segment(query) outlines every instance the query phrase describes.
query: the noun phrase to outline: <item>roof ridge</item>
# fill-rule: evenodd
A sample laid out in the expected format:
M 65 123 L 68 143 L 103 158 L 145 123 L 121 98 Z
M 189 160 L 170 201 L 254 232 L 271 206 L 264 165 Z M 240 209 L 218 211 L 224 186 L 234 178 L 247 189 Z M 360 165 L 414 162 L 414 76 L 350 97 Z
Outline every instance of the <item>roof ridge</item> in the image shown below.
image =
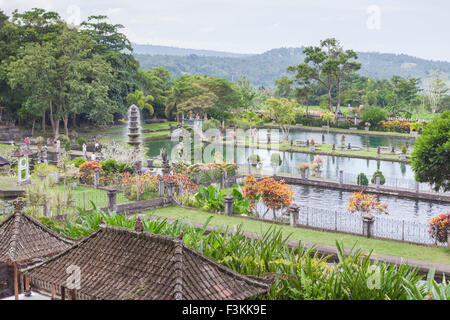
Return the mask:
M 53 230 L 40 222 L 36 219 L 29 215 L 23 212 L 20 213 L 24 216 L 23 217 L 27 219 L 38 227 L 42 229 L 53 236 L 69 244 L 73 244 L 77 242 L 75 240 L 58 233 Z
M 262 280 L 256 280 L 257 277 L 244 275 L 237 272 L 230 268 L 228 268 L 221 264 L 204 255 L 203 255 L 192 248 L 183 243 L 184 247 L 189 253 L 193 254 L 203 260 L 214 265 L 215 266 L 225 273 L 236 278 L 238 278 L 243 281 L 251 284 L 260 286 L 265 287 L 268 289 L 271 287 L 261 279 Z M 254 278 L 249 278 L 252 277 Z
M 15 262 L 14 259 L 16 251 L 17 240 L 20 229 L 20 223 L 21 213 L 20 211 L 16 211 L 13 213 L 14 219 L 12 227 L 12 232 L 10 240 L 10 246 L 8 254 L 10 262 L 13 263 Z
M 175 278 L 174 295 L 174 299 L 177 300 L 182 300 L 183 298 L 183 271 L 184 267 L 183 258 L 183 244 L 184 244 L 183 240 L 178 239 L 174 237 L 175 248 L 174 248 L 175 270 Z
M 46 264 L 66 254 L 77 247 L 86 242 L 101 232 L 104 231 L 101 225 L 100 228 L 92 233 L 86 237 L 82 238 L 80 241 L 75 242 L 68 248 L 62 251 L 50 258 L 46 260 L 32 265 L 20 270 L 22 272 L 26 272 L 31 271 L 36 268 Z

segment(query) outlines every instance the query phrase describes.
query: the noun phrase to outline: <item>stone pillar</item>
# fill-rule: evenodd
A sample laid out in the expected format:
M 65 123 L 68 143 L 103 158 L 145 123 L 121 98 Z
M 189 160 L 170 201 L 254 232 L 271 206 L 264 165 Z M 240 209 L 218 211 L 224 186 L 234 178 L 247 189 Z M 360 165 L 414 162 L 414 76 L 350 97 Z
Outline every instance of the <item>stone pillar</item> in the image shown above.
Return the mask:
M 288 208 L 289 215 L 290 219 L 290 226 L 294 227 L 297 226 L 298 222 L 299 214 L 299 207 L 294 203 L 292 203 Z
M 450 229 L 447 229 L 447 248 L 450 248 Z
M 380 176 L 378 173 L 376 176 L 376 180 L 375 178 L 376 182 L 376 188 L 379 189 L 380 185 Z
M 370 145 L 368 142 L 366 146 L 367 150 L 366 148 L 367 152 L 370 152 Z
M 99 173 L 98 169 L 95 169 L 94 172 L 94 187 L 97 188 L 99 184 Z
M 377 148 L 377 156 L 379 157 L 381 153 L 381 149 L 379 145 Z
M 196 177 L 196 184 L 199 185 L 200 183 L 199 175 L 197 172 Z
M 109 189 L 107 193 L 108 199 L 108 211 L 112 212 L 116 212 L 117 210 L 117 190 L 115 189 Z
M 351 143 L 348 143 L 348 150 L 351 150 Z
M 233 215 L 234 213 L 234 197 L 230 195 L 229 195 L 224 198 L 224 204 L 225 214 L 229 216 Z
M 339 184 L 342 185 L 343 183 L 343 170 L 339 170 Z
M 174 191 L 175 183 L 173 180 L 169 180 L 167 181 L 168 197 L 172 197 L 174 195 Z
M 416 183 L 416 193 L 419 193 L 419 182 L 418 181 L 414 182 Z
M 372 237 L 373 230 L 374 216 L 369 213 L 367 214 L 366 214 L 362 217 L 363 227 L 363 236 L 365 236 L 368 238 Z
M 325 137 L 323 133 L 322 135 L 322 144 L 326 143 L 325 142 Z
M 306 174 L 305 178 L 308 179 L 310 174 L 310 172 L 309 174 L 310 169 L 311 168 L 307 167 L 305 172 Z
M 164 197 L 165 192 L 164 179 L 160 176 L 158 177 L 159 183 L 159 193 L 160 197 Z
M 335 152 L 336 145 L 334 143 L 332 147 L 332 152 Z

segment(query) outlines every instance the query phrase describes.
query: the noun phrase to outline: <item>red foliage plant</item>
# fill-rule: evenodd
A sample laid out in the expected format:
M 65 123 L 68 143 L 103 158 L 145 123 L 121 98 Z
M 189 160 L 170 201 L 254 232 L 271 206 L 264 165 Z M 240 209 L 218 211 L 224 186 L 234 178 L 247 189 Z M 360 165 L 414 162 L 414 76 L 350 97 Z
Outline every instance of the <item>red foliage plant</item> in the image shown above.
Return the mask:
M 291 204 L 293 200 L 293 192 L 291 186 L 284 183 L 284 181 L 279 181 L 279 182 L 272 178 L 265 178 L 258 181 L 251 175 L 247 175 L 244 181 L 243 196 L 249 200 L 250 204 L 250 209 L 253 210 L 257 201 L 261 199 L 268 209 L 272 209 L 276 210 Z
M 450 212 L 446 212 L 448 213 L 442 214 L 432 219 L 429 223 L 429 228 L 428 232 L 432 238 L 439 242 L 443 243 L 447 242 L 447 233 L 449 229 L 450 231 Z

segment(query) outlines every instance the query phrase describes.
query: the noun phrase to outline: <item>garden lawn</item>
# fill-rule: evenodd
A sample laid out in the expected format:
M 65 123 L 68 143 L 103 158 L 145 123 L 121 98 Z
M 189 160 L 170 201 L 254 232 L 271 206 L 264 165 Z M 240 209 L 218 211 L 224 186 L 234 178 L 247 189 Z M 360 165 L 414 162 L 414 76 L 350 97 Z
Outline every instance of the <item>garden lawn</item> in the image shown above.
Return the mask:
M 213 217 L 209 224 L 222 227 L 230 227 L 241 224 L 244 231 L 262 233 L 269 228 L 275 226 L 281 229 L 285 236 L 290 235 L 291 239 L 317 243 L 318 244 L 335 245 L 336 240 L 343 242 L 345 247 L 349 248 L 356 242 L 358 247 L 365 251 L 369 251 L 373 249 L 373 253 L 384 254 L 406 258 L 445 264 L 450 264 L 450 248 L 445 248 L 429 247 L 387 240 L 371 239 L 354 235 L 342 234 L 280 225 L 237 217 L 232 217 L 210 213 L 203 210 L 193 209 L 189 209 L 178 207 L 166 207 L 153 210 L 145 211 L 144 214 L 158 216 L 203 224 L 211 216 Z
M 83 208 L 83 192 L 85 195 L 85 199 L 86 209 L 91 209 L 92 207 L 90 201 L 94 202 L 97 208 L 102 208 L 108 205 L 107 191 L 90 187 L 78 186 L 72 191 L 76 201 L 75 207 Z M 51 187 L 48 192 L 63 192 L 69 188 L 61 184 Z M 124 195 L 123 193 L 117 193 L 117 203 L 120 204 L 130 202 Z

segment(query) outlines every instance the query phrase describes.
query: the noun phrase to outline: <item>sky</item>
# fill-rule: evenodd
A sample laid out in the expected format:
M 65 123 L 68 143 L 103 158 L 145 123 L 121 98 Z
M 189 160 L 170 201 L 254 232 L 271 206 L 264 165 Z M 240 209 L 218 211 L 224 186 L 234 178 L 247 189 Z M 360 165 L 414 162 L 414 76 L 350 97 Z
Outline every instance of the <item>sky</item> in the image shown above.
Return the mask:
M 122 31 L 133 42 L 137 43 L 223 51 L 241 53 L 261 53 L 274 48 L 319 45 L 320 40 L 331 37 L 337 38 L 345 48 L 360 51 L 374 51 L 386 53 L 402 53 L 426 59 L 450 61 L 450 43 L 448 33 L 450 29 L 450 1 L 446 0 L 253 0 L 136 0 L 132 1 L 104 0 L 0 0 L 0 9 L 10 15 L 15 8 L 21 12 L 36 7 L 57 12 L 66 20 L 76 25 L 91 15 L 103 14 L 108 16 L 111 23 L 124 25 Z

